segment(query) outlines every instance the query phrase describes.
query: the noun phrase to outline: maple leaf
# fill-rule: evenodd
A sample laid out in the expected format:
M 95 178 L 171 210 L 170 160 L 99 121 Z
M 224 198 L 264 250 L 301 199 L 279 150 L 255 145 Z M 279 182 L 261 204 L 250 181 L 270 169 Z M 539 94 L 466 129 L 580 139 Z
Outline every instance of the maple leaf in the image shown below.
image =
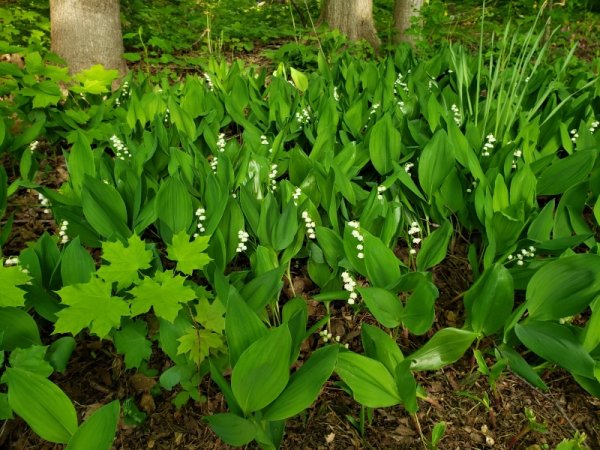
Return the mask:
M 16 307 L 23 306 L 25 302 L 24 296 L 25 292 L 16 286 L 25 284 L 29 282 L 31 278 L 27 274 L 23 272 L 21 268 L 16 266 L 10 267 L 4 266 L 4 260 L 0 260 L 0 286 L 3 286 L 0 290 L 0 307 Z
M 119 327 L 122 316 L 130 316 L 129 305 L 120 298 L 111 296 L 111 285 L 99 278 L 93 277 L 88 283 L 66 286 L 57 292 L 65 308 L 56 313 L 57 318 L 54 333 L 70 333 L 74 335 L 78 333 L 84 328 L 89 327 L 91 332 L 104 339 L 113 327 Z
M 197 329 L 191 326 L 186 333 L 177 340 L 181 343 L 178 347 L 178 354 L 189 354 L 190 359 L 199 366 L 203 360 L 209 356 L 211 349 L 218 350 L 223 349 L 223 336 L 206 329 Z
M 216 300 L 211 303 L 205 298 L 201 298 L 196 308 L 197 315 L 194 318 L 205 328 L 220 334 L 225 330 L 225 320 L 224 316 L 225 312 L 225 308 L 219 300 Z
M 209 263 L 211 259 L 207 254 L 203 253 L 208 247 L 209 236 L 199 236 L 190 242 L 190 237 L 184 230 L 173 236 L 172 243 L 167 245 L 168 255 L 169 259 L 177 261 L 177 270 L 190 276 L 194 270 L 199 270 Z
M 145 243 L 136 235 L 132 235 L 128 240 L 128 245 L 126 248 L 121 241 L 113 242 L 102 242 L 103 253 L 102 258 L 111 265 L 103 265 L 98 271 L 98 275 L 107 282 L 117 282 L 117 289 L 121 289 L 126 287 L 139 280 L 139 276 L 138 271 L 149 268 L 152 257 L 152 251 L 146 250 Z
M 130 292 L 134 297 L 131 307 L 133 317 L 134 316 L 148 312 L 152 307 L 156 316 L 173 323 L 178 313 L 182 306 L 181 304 L 195 299 L 196 295 L 193 289 L 184 285 L 185 278 L 178 276 L 174 276 L 172 272 L 157 272 L 153 278 L 145 277 L 138 286 L 134 287 Z
M 124 354 L 124 359 L 127 369 L 138 368 L 144 360 L 148 360 L 152 352 L 152 344 L 147 338 L 147 324 L 143 321 L 131 321 L 125 325 L 118 331 L 114 335 L 115 345 L 118 352 Z

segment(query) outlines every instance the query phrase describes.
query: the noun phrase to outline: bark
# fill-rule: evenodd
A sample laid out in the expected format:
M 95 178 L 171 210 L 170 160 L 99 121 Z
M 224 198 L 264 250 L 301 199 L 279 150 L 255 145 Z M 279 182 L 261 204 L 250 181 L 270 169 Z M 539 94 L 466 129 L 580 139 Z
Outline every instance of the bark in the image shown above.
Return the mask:
M 394 20 L 396 32 L 395 38 L 395 42 L 406 42 L 414 46 L 415 44 L 415 36 L 406 33 L 411 26 L 415 18 L 420 17 L 420 10 L 423 4 L 423 0 L 396 0 L 394 10 Z
M 326 0 L 323 4 L 320 20 L 329 24 L 331 28 L 337 29 L 347 36 L 352 40 L 366 39 L 373 47 L 377 48 L 380 43 L 374 24 L 372 12 L 373 8 L 372 0 Z
M 127 70 L 126 64 L 122 56 L 124 49 L 121 29 L 119 0 L 50 0 L 51 32 L 51 49 L 67 62 L 71 74 L 101 63 L 107 69 L 117 69 L 122 76 Z

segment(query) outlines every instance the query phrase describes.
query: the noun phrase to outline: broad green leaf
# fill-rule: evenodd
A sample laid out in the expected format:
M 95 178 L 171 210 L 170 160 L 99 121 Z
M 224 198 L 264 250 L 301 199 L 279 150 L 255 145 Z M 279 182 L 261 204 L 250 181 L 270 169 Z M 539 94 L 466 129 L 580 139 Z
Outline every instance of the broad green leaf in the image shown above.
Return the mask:
M 41 341 L 38 327 L 33 317 L 23 310 L 11 307 L 0 308 L 0 328 L 2 336 L 0 340 L 0 350 L 11 351 L 17 348 L 25 348 L 31 345 L 41 345 Z M 3 291 L 7 287 L 2 284 Z
M 308 80 L 306 76 L 301 72 L 291 67 L 290 70 L 291 77 L 294 83 L 294 84 L 299 91 L 304 92 L 308 89 Z
M 477 280 L 465 294 L 464 301 L 468 324 L 474 332 L 488 336 L 498 331 L 506 322 L 512 311 L 514 300 L 514 285 L 512 277 L 509 271 L 501 263 L 497 263 L 484 271 L 481 277 Z
M 376 360 L 351 352 L 343 352 L 338 355 L 338 359 L 335 371 L 348 386 L 352 390 L 353 398 L 362 405 L 374 408 L 387 407 L 399 404 L 401 400 L 394 377 L 390 373 L 382 363 Z
M 534 274 L 527 287 L 526 302 L 530 318 L 538 320 L 557 320 L 561 318 L 575 315 L 583 311 L 598 294 L 600 287 L 600 256 L 593 254 L 578 254 L 562 258 L 548 263 Z
M 178 131 L 192 140 L 196 138 L 196 127 L 194 122 L 189 113 L 180 107 L 173 96 L 169 96 L 168 101 L 169 112 L 172 123 L 176 126 Z M 175 232 L 180 231 L 177 229 L 171 230 Z
M 80 245 L 79 237 L 75 237 L 68 245 L 63 252 L 61 260 L 61 264 L 60 268 L 63 285 L 69 285 L 81 283 L 88 283 L 96 269 L 94 261 L 90 254 Z
M 166 241 L 170 241 L 173 234 L 178 233 L 188 228 L 192 222 L 194 212 L 192 202 L 191 196 L 185 186 L 179 179 L 170 177 L 165 180 L 162 184 L 157 194 L 155 207 L 157 216 L 159 220 L 159 226 L 166 226 L 166 230 L 161 229 L 161 234 Z
M 127 212 L 125 204 L 119 192 L 111 185 L 103 183 L 101 180 L 85 175 L 82 191 L 82 202 L 83 212 L 86 219 L 96 232 L 102 236 L 109 239 L 116 237 L 123 239 L 127 238 L 131 233 L 127 225 Z
M 168 255 L 169 259 L 177 261 L 177 270 L 187 275 L 191 275 L 194 270 L 201 270 L 205 265 L 209 263 L 211 259 L 205 252 L 208 247 L 209 240 L 209 236 L 200 236 L 190 241 L 190 236 L 183 230 L 173 236 L 172 243 L 167 245 Z
M 398 345 L 389 334 L 382 330 L 369 324 L 363 323 L 361 329 L 361 337 L 364 350 L 367 357 L 382 362 L 390 373 L 395 373 L 396 368 L 399 363 L 405 359 Z
M 411 371 L 411 360 L 404 360 L 396 366 L 394 373 L 399 393 L 405 408 L 409 413 L 413 414 L 417 412 L 418 408 L 416 399 L 417 395 L 417 383 Z
M 230 358 L 230 364 L 234 368 L 242 353 L 253 343 L 262 337 L 267 333 L 266 327 L 254 311 L 239 295 L 235 290 L 228 300 L 225 318 L 225 327 Z
M 53 368 L 45 358 L 47 350 L 47 346 L 34 345 L 27 348 L 17 348 L 11 352 L 9 362 L 11 367 L 26 370 L 29 372 L 37 374 L 46 378 L 50 376 L 53 372 Z
M 10 407 L 18 415 L 30 426 L 35 433 L 45 440 L 56 443 L 67 443 L 77 429 L 77 415 L 73 405 L 65 393 L 56 385 L 44 377 L 19 368 L 7 368 L 3 378 L 8 386 L 8 399 Z
M 452 224 L 446 220 L 440 227 L 425 238 L 417 255 L 416 261 L 418 270 L 423 272 L 431 268 L 443 261 L 446 256 L 447 250 L 452 234 Z
M 412 371 L 433 370 L 437 370 L 444 366 L 454 363 L 463 356 L 477 336 L 477 334 L 471 331 L 453 328 L 449 327 L 439 331 L 422 347 L 406 358 L 413 361 L 411 367 Z
M 72 285 L 64 287 L 57 292 L 61 299 L 62 304 L 67 306 L 55 314 L 58 318 L 55 324 L 54 333 L 70 333 L 74 335 L 78 333 L 83 329 L 89 327 L 91 333 L 95 334 L 101 338 L 105 338 L 109 333 L 111 329 L 119 327 L 121 318 L 130 314 L 128 305 L 122 298 L 111 296 L 111 285 L 98 278 L 92 278 L 89 283 Z
M 449 143 L 447 135 L 445 131 L 440 129 L 434 135 L 424 148 L 421 155 L 418 166 L 418 178 L 422 188 L 429 197 L 440 188 L 445 178 L 450 172 L 450 168 L 455 165 L 455 159 L 453 150 Z
M 540 175 L 538 179 L 537 190 L 538 195 L 556 195 L 562 193 L 572 186 L 587 178 L 593 167 L 597 154 L 596 150 L 588 149 L 590 150 L 579 151 L 562 159 L 558 159 Z
M 503 343 L 499 348 L 500 355 L 508 361 L 508 364 L 512 371 L 531 384 L 541 390 L 546 390 L 549 388 L 540 377 L 520 354 L 510 347 Z
M 142 321 L 131 321 L 126 324 L 119 330 L 114 333 L 114 341 L 117 351 L 124 355 L 125 364 L 128 369 L 139 368 L 143 360 L 148 361 L 152 353 L 152 345 L 151 341 L 147 339 L 148 333 L 146 322 Z
M 197 315 L 196 313 L 195 320 L 205 328 L 220 334 L 225 330 L 225 320 L 224 315 L 226 310 L 221 301 L 217 299 L 211 303 L 205 298 L 201 298 L 196 308 Z
M 255 424 L 249 420 L 243 418 L 231 413 L 222 413 L 209 416 L 202 418 L 209 424 L 211 429 L 227 444 L 237 447 L 243 446 L 251 442 L 255 438 L 257 430 Z
M 152 307 L 156 316 L 173 323 L 184 303 L 186 303 L 196 298 L 196 294 L 192 288 L 184 285 L 186 279 L 178 275 L 174 276 L 172 272 L 169 271 L 165 272 L 157 272 L 153 278 L 146 277 L 129 292 L 133 295 L 133 300 L 131 306 L 131 314 L 134 316 L 147 313 Z
M 23 272 L 21 268 L 17 266 L 6 267 L 4 259 L 0 259 L 0 286 L 3 286 L 0 290 L 0 307 L 15 307 L 24 306 L 25 300 L 24 296 L 25 292 L 17 286 L 29 283 L 31 279 L 27 274 Z
M 433 283 L 426 279 L 421 279 L 409 298 L 407 299 L 402 320 L 405 326 L 415 335 L 421 335 L 426 333 L 431 327 L 435 318 L 435 302 L 439 294 L 438 290 Z
M 120 414 L 120 405 L 118 399 L 106 405 L 105 405 L 92 414 L 77 430 L 70 440 L 65 450 L 110 450 L 114 441 Z
M 297 209 L 294 202 L 290 201 L 284 209 L 282 214 L 277 221 L 273 230 L 272 239 L 273 248 L 277 251 L 280 251 L 285 249 L 291 245 L 298 230 L 299 226 L 298 224 Z
M 402 321 L 403 313 L 403 307 L 399 298 L 387 290 L 379 288 L 356 288 L 363 299 L 370 311 L 377 320 L 381 324 L 388 328 L 395 328 L 399 326 Z
M 232 391 L 242 410 L 247 414 L 262 409 L 278 397 L 287 385 L 289 378 L 289 359 L 291 350 L 292 340 L 287 326 L 284 325 L 271 331 L 266 335 L 256 341 L 245 350 L 240 357 L 232 371 L 231 382 Z
M 66 370 L 69 360 L 76 346 L 76 340 L 71 336 L 63 336 L 52 343 L 49 347 L 46 353 L 46 358 L 55 370 L 62 373 Z
M 374 125 L 371 131 L 369 139 L 369 152 L 373 166 L 382 176 L 392 171 L 393 167 L 393 163 L 397 162 L 400 158 L 402 146 L 401 135 L 394 125 L 390 114 L 386 113 L 383 118 Z
M 286 266 L 283 266 L 258 276 L 243 286 L 239 294 L 247 301 L 248 306 L 258 312 L 268 304 L 273 301 L 279 298 L 279 294 L 283 286 L 282 277 Z
M 102 247 L 103 253 L 101 258 L 110 264 L 103 264 L 98 271 L 98 276 L 110 283 L 117 282 L 117 291 L 125 288 L 140 280 L 140 271 L 149 268 L 152 257 L 152 251 L 146 249 L 146 244 L 137 235 L 133 235 L 128 239 L 126 247 L 121 241 L 113 242 L 103 242 Z
M 515 331 L 517 336 L 521 342 L 536 354 L 547 360 L 555 363 L 575 374 L 590 378 L 594 378 L 594 372 L 595 362 L 589 354 L 579 342 L 576 337 L 567 326 L 551 322 L 542 322 L 533 320 L 529 320 L 524 323 L 515 325 Z
M 292 376 L 288 384 L 279 397 L 263 411 L 263 418 L 267 420 L 283 420 L 294 416 L 310 406 L 317 398 L 323 385 L 331 375 L 334 369 L 338 353 L 338 346 L 328 346 L 316 350 L 306 362 Z
M 390 249 L 379 239 L 369 234 L 364 233 L 364 262 L 368 278 L 372 285 L 377 288 L 388 288 L 394 285 L 400 277 L 400 262 L 391 249 Z
M 80 130 L 75 133 L 76 139 L 68 155 L 67 163 L 71 182 L 74 190 L 77 195 L 80 195 L 84 182 L 85 175 L 92 177 L 96 177 L 96 169 L 94 159 L 94 154 L 91 148 L 89 140 L 85 133 Z

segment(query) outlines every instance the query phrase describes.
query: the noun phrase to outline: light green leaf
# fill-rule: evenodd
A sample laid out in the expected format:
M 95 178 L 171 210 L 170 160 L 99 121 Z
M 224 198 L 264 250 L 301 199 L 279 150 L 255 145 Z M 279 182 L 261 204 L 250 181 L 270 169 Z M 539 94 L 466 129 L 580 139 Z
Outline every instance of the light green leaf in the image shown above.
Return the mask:
M 98 276 L 110 283 L 116 282 L 118 290 L 128 287 L 133 283 L 139 281 L 139 270 L 149 269 L 152 258 L 152 252 L 146 249 L 145 242 L 140 239 L 138 235 L 132 235 L 128 240 L 128 245 L 125 247 L 121 241 L 111 242 L 103 241 L 102 246 L 103 253 L 101 258 L 110 264 L 109 265 L 103 264 L 98 271 Z
M 9 360 L 11 367 L 29 371 L 29 372 L 37 374 L 46 378 L 54 372 L 53 368 L 45 359 L 47 348 L 46 346 L 34 345 L 27 348 L 18 348 L 11 352 Z
M 296 87 L 299 91 L 304 92 L 308 89 L 308 80 L 306 76 L 301 72 L 291 67 L 290 69 L 291 77 Z
M 138 368 L 144 360 L 148 361 L 152 353 L 152 344 L 147 338 L 148 332 L 146 323 L 143 321 L 131 321 L 125 325 L 119 330 L 114 333 L 114 340 L 117 351 L 123 355 L 127 369 Z
M 225 443 L 236 447 L 240 447 L 249 443 L 255 438 L 257 430 L 255 424 L 249 420 L 243 418 L 231 413 L 222 413 L 204 417 L 204 420 L 209 424 L 211 428 Z
M 76 89 L 77 92 L 86 92 L 92 94 L 101 94 L 110 92 L 111 82 L 119 76 L 118 70 L 110 69 L 106 69 L 100 64 L 92 66 L 90 69 L 85 69 L 73 76 L 78 81 L 83 84 L 83 88 Z
M 292 341 L 287 325 L 282 325 L 256 341 L 246 349 L 237 362 L 233 370 L 231 378 L 231 385 L 233 393 L 241 408 L 246 414 L 262 409 L 278 397 L 288 383 L 289 377 L 289 363 Z
M 224 339 L 222 335 L 206 329 L 198 329 L 194 327 L 190 327 L 184 335 L 178 338 L 179 345 L 177 350 L 178 354 L 188 354 L 189 358 L 198 366 L 208 357 L 211 352 L 211 349 L 218 350 L 224 349 Z
M 123 299 L 111 296 L 111 285 L 98 278 L 92 278 L 89 283 L 66 286 L 57 292 L 61 299 L 62 304 L 67 306 L 56 313 L 57 318 L 54 333 L 71 333 L 75 335 L 85 328 L 89 327 L 91 332 L 102 338 L 106 337 L 112 328 L 119 327 L 121 318 L 130 314 L 128 305 Z
M 196 294 L 192 288 L 184 285 L 186 279 L 178 275 L 174 276 L 172 272 L 157 272 L 153 278 L 145 277 L 138 286 L 134 287 L 130 292 L 134 298 L 131 306 L 132 316 L 136 316 L 148 312 L 152 307 L 156 316 L 173 323 L 183 303 L 186 303 L 196 298 Z
M 340 377 L 351 389 L 355 400 L 362 405 L 374 408 L 387 407 L 399 404 L 401 400 L 394 377 L 390 373 L 382 363 L 368 357 L 351 352 L 343 352 L 338 355 L 338 359 L 335 371 Z
M 436 370 L 446 365 L 451 364 L 461 358 L 477 336 L 475 332 L 453 328 L 444 328 L 436 333 L 426 344 L 407 358 L 413 361 L 411 367 L 412 371 L 431 370 Z
M 381 288 L 387 288 L 394 285 L 400 277 L 400 262 L 391 249 L 390 249 L 378 238 L 364 232 L 364 263 L 368 278 L 374 287 Z
M 80 426 L 69 441 L 65 450 L 110 450 L 114 441 L 120 414 L 120 405 L 118 399 L 99 409 Z
M 526 302 L 530 317 L 539 320 L 557 320 L 561 318 L 575 315 L 583 311 L 598 294 L 600 290 L 600 256 L 593 254 L 577 254 L 550 262 L 545 265 L 533 275 L 527 287 Z
M 395 373 L 396 368 L 399 363 L 404 360 L 403 354 L 397 344 L 388 333 L 378 328 L 363 322 L 361 332 L 361 337 L 364 350 L 367 357 L 377 360 L 383 363 L 390 373 Z
M 370 311 L 377 320 L 381 324 L 388 328 L 396 328 L 402 322 L 403 308 L 401 301 L 398 297 L 387 290 L 379 288 L 356 288 L 363 299 Z
M 294 416 L 310 406 L 317 398 L 323 385 L 331 375 L 335 367 L 339 346 L 327 346 L 316 350 L 311 356 L 300 368 L 297 372 L 293 374 L 287 386 L 278 398 L 263 411 L 263 418 L 270 421 L 277 420 L 284 420 Z
M 423 272 L 438 264 L 443 261 L 446 256 L 447 250 L 452 234 L 452 224 L 446 220 L 441 227 L 433 232 L 425 238 L 416 259 L 418 270 Z
M 4 259 L 0 259 L 0 286 L 3 286 L 0 290 L 0 307 L 15 307 L 24 306 L 25 300 L 24 296 L 25 292 L 17 286 L 29 283 L 31 278 L 21 270 L 23 269 L 17 266 L 6 267 L 4 263 Z
M 14 368 L 7 368 L 3 380 L 8 384 L 8 398 L 9 404 L 13 411 L 23 419 L 32 429 L 37 434 L 43 439 L 55 443 L 67 443 L 77 429 L 77 415 L 73 405 L 65 393 L 56 385 L 44 377 L 25 370 Z
M 220 334 L 225 330 L 225 308 L 220 300 L 216 300 L 211 303 L 205 298 L 201 298 L 196 308 L 196 313 L 195 319 L 205 328 Z
M 191 275 L 194 270 L 201 270 L 205 265 L 209 263 L 211 259 L 205 252 L 208 246 L 209 240 L 209 236 L 200 236 L 193 239 L 190 243 L 190 236 L 183 230 L 173 236 L 172 243 L 167 245 L 168 254 L 168 258 L 177 261 L 177 270 L 187 275 Z

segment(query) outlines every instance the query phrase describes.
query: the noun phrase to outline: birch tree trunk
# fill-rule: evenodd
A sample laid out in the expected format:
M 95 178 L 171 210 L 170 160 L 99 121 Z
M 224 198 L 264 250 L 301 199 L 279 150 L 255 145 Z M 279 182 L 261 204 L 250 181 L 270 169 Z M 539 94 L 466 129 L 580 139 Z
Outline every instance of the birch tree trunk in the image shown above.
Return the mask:
M 67 62 L 71 74 L 101 63 L 107 69 L 117 69 L 123 76 L 127 70 L 126 64 L 122 56 L 124 49 L 121 29 L 119 0 L 50 0 L 51 32 L 51 49 Z
M 379 46 L 380 42 L 374 25 L 372 12 L 373 8 L 372 0 L 325 0 L 322 8 L 320 20 L 328 23 L 331 28 L 338 29 L 350 39 L 355 40 L 365 39 L 375 48 Z
M 396 0 L 394 10 L 394 20 L 396 32 L 395 38 L 395 42 L 406 42 L 414 46 L 415 42 L 415 36 L 407 34 L 407 30 L 410 28 L 414 18 L 419 17 L 421 8 L 424 2 L 423 0 Z

